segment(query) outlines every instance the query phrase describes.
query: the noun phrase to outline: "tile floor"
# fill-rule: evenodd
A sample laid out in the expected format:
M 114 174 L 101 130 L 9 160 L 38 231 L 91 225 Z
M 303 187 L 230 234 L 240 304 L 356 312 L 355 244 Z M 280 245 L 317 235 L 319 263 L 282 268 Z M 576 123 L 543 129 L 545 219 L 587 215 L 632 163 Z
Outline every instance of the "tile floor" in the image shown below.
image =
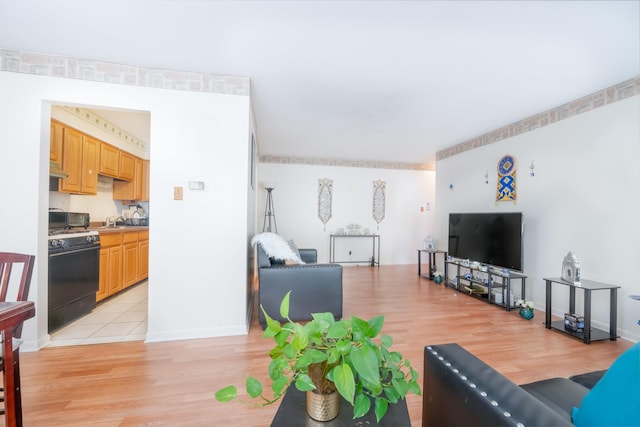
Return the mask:
M 51 336 L 51 342 L 49 346 L 60 346 L 81 345 L 114 342 L 142 340 L 146 338 L 147 327 L 148 295 L 148 282 L 145 281 L 130 288 L 121 294 L 98 304 L 96 308 L 89 314 L 55 332 Z

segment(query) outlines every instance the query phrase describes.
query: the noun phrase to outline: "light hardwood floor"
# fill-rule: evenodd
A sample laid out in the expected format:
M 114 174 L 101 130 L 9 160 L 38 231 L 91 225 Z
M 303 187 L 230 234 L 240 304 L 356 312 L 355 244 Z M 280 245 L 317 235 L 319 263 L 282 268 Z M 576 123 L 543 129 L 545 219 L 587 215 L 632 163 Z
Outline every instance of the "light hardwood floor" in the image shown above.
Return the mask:
M 49 348 L 21 355 L 24 426 L 269 426 L 278 406 L 251 407 L 239 402 L 217 403 L 212 395 L 219 388 L 234 382 L 243 392 L 245 375 L 250 374 L 266 381 L 270 341 L 263 339 L 254 311 L 254 317 L 249 335 L 162 343 L 130 342 Z M 623 340 L 598 342 L 588 345 L 543 327 L 544 312 L 536 311 L 534 320 L 524 321 L 514 311 L 508 312 L 417 276 L 417 265 L 375 267 L 351 267 L 344 268 L 344 315 L 353 314 L 366 319 L 381 314 L 387 316 L 383 332 L 395 337 L 394 348 L 406 355 L 422 377 L 424 345 L 457 342 L 517 383 L 604 369 L 632 343 Z M 421 397 L 409 395 L 407 401 L 413 426 L 421 426 Z M 529 286 L 543 286 L 543 283 L 530 283 Z

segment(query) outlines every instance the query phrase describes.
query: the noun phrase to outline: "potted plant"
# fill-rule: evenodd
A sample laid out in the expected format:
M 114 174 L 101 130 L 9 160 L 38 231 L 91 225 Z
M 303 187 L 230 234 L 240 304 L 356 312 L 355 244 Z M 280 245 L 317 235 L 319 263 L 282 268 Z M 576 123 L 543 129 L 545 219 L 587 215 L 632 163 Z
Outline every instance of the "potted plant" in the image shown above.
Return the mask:
M 435 271 L 433 274 L 433 279 L 436 284 L 441 284 L 443 281 L 443 276 L 442 272 L 438 271 Z
M 521 317 L 527 320 L 531 320 L 534 316 L 534 305 L 533 301 L 531 301 L 521 299 L 517 300 L 516 305 L 520 307 L 519 312 L 520 317 Z
M 396 403 L 410 392 L 420 395 L 417 373 L 403 354 L 390 350 L 393 340 L 389 335 L 383 335 L 377 340 L 384 322 L 384 316 L 377 316 L 368 321 L 353 316 L 349 319 L 335 320 L 332 313 L 317 313 L 312 315 L 313 319 L 303 324 L 289 320 L 289 309 L 290 291 L 281 302 L 280 315 L 288 321 L 283 324 L 269 316 L 261 306 L 267 322 L 263 337 L 273 339 L 275 343 L 269 354 L 272 360 L 269 366 L 269 375 L 272 382 L 273 397 L 264 396 L 262 382 L 249 375 L 246 380 L 246 391 L 251 398 L 261 398 L 261 406 L 273 403 L 283 396 L 292 382 L 298 390 L 307 393 L 307 414 L 318 421 L 327 421 L 336 417 L 338 407 L 337 400 L 341 396 L 354 407 L 354 418 L 362 417 L 370 411 L 372 401 L 378 423 L 387 411 L 388 405 Z M 218 401 L 224 402 L 237 398 L 237 387 L 232 385 L 218 390 L 215 395 Z M 323 417 L 319 416 L 323 411 L 313 406 L 325 404 L 335 408 L 335 412 Z

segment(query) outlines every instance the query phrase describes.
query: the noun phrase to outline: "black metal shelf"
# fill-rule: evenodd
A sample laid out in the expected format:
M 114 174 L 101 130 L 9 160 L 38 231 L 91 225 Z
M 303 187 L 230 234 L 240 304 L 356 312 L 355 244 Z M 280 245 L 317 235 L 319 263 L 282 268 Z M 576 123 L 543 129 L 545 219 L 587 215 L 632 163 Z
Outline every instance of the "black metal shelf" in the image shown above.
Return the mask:
M 552 329 L 570 336 L 572 336 L 584 341 L 585 337 L 584 332 L 576 332 L 569 330 L 565 329 L 564 323 L 563 319 L 559 321 L 551 321 L 551 329 Z M 611 340 L 610 332 L 595 328 L 591 328 L 590 333 L 590 341 L 594 341 Z
M 447 260 L 446 263 L 457 267 L 457 274 L 453 275 L 456 281 L 454 288 L 460 292 L 464 292 L 477 298 L 487 301 L 487 303 L 497 305 L 509 311 L 518 307 L 509 303 L 511 298 L 511 279 L 519 279 L 521 282 L 521 298 L 525 300 L 526 280 L 526 276 L 520 273 L 509 271 L 497 271 L 492 267 L 483 266 L 479 267 L 473 267 L 457 260 Z M 468 292 L 465 288 L 465 282 L 474 285 L 482 286 L 488 292 L 482 293 Z M 502 295 L 502 302 L 498 302 L 492 301 L 492 297 L 496 295 L 495 290 L 500 290 Z M 472 277 L 469 278 L 465 275 L 461 274 L 461 269 L 465 269 L 469 271 Z M 475 277 L 476 272 L 486 276 L 486 279 Z M 449 277 L 445 277 L 445 282 L 449 281 Z
M 339 264 L 347 263 L 368 264 L 373 267 L 376 266 L 380 267 L 380 235 L 376 234 L 348 235 L 330 234 L 329 263 L 341 263 Z M 372 257 L 367 260 L 336 260 L 335 257 L 336 253 L 335 248 L 335 241 L 342 238 L 367 238 L 372 240 Z

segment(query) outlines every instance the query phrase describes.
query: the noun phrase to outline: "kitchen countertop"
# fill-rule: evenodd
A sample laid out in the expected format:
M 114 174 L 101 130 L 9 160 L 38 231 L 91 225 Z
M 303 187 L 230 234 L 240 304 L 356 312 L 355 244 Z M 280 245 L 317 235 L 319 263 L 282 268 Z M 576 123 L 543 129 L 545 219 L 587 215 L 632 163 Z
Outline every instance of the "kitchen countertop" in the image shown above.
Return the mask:
M 102 226 L 91 226 L 87 229 L 94 231 L 98 231 L 100 233 L 109 233 L 126 232 L 141 231 L 145 231 L 150 228 L 147 226 L 118 226 L 114 227 L 112 226 L 108 227 Z

